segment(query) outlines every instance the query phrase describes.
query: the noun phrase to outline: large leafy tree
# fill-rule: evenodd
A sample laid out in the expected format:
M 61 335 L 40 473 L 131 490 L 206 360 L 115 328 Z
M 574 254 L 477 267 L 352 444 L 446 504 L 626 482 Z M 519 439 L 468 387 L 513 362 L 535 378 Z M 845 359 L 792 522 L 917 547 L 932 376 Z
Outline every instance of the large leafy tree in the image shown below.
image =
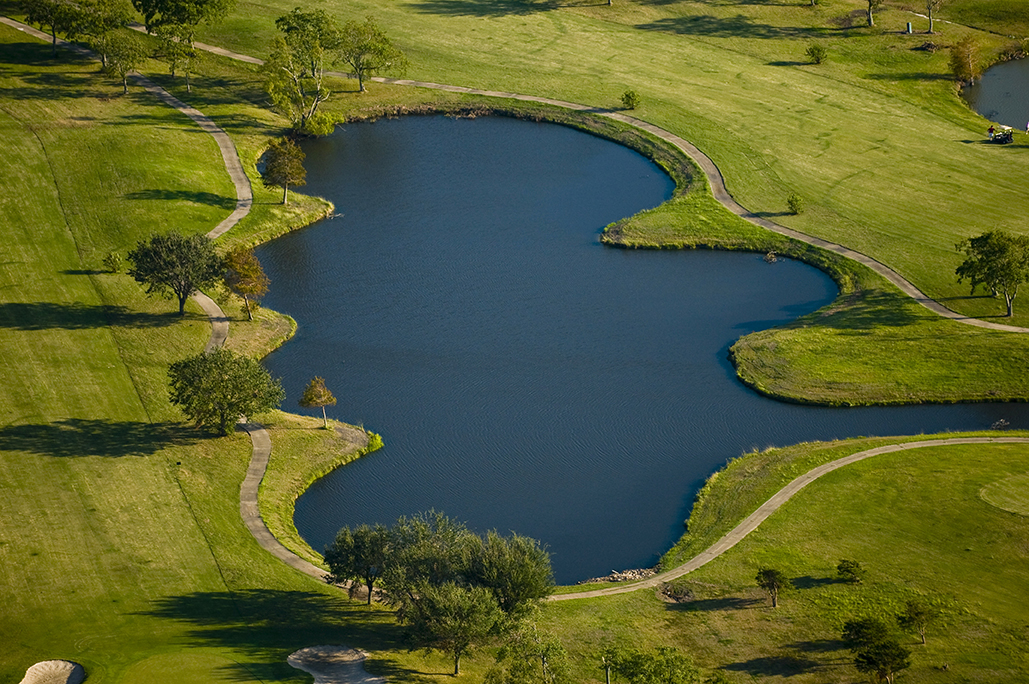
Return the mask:
M 855 665 L 859 672 L 873 675 L 879 683 L 893 684 L 897 672 L 910 666 L 910 652 L 899 644 L 895 639 L 885 639 L 865 647 L 855 654 Z
M 229 290 L 244 299 L 244 307 L 250 321 L 254 320 L 250 301 L 257 300 L 267 293 L 270 282 L 254 252 L 253 247 L 237 247 L 225 255 L 225 268 L 224 281 Z
M 305 154 L 291 138 L 284 138 L 270 145 L 265 156 L 265 166 L 261 173 L 263 184 L 267 187 L 281 187 L 283 191 L 283 204 L 288 204 L 288 187 L 306 185 L 306 171 L 303 165 Z
M 265 86 L 275 108 L 290 120 L 295 131 L 319 135 L 331 132 L 333 124 L 331 120 L 319 115 L 319 106 L 333 94 L 324 84 L 324 71 L 326 58 L 330 51 L 339 47 L 341 32 L 334 19 L 322 10 L 307 11 L 297 8 L 276 20 L 276 27 L 283 33 L 274 40 L 269 58 L 264 65 Z
M 988 287 L 995 297 L 1003 293 L 1007 309 L 1007 316 L 1013 316 L 1013 301 L 1021 284 L 1029 280 L 1029 238 L 1022 236 L 1015 236 L 1003 231 L 998 230 L 984 233 L 978 236 L 969 238 L 957 244 L 956 248 L 965 253 L 966 258 L 957 268 L 955 272 L 960 283 L 967 279 L 971 284 L 971 294 L 981 285 Z
M 202 235 L 183 236 L 175 231 L 162 235 L 154 235 L 138 244 L 127 256 L 131 264 L 128 273 L 139 283 L 146 286 L 148 294 L 162 296 L 172 295 L 178 299 L 180 315 L 184 315 L 185 300 L 200 289 L 214 285 L 221 279 L 223 271 L 223 260 L 215 251 L 211 240 Z
M 81 12 L 80 20 L 81 24 L 80 32 L 86 39 L 91 48 L 100 55 L 102 67 L 106 67 L 108 54 L 110 50 L 111 43 L 116 35 L 115 31 L 128 25 L 133 16 L 133 9 L 128 0 L 80 0 L 79 5 Z
M 389 532 L 382 524 L 371 527 L 364 525 L 352 531 L 347 527 L 342 528 L 337 534 L 333 542 L 325 549 L 324 558 L 330 569 L 331 580 L 337 583 L 350 582 L 352 598 L 358 581 L 364 583 L 368 593 L 367 604 L 371 604 L 375 582 L 381 577 L 387 558 L 389 539 Z
M 170 29 L 182 40 L 193 46 L 196 31 L 201 23 L 213 23 L 225 17 L 234 6 L 236 0 L 132 0 L 133 6 L 142 14 L 146 28 L 149 33 L 154 33 L 160 28 Z
M 516 534 L 506 538 L 493 531 L 489 531 L 484 539 L 477 538 L 472 546 L 470 557 L 469 577 L 472 582 L 491 590 L 505 613 L 514 614 L 535 602 L 544 598 L 552 593 L 555 585 L 548 553 L 534 539 Z
M 423 582 L 415 587 L 418 599 L 408 616 L 409 631 L 415 642 L 427 650 L 435 650 L 451 655 L 454 663 L 454 676 L 460 675 L 460 661 L 462 657 L 502 632 L 504 621 L 504 614 L 490 590 L 480 587 L 466 587 L 449 581 L 438 585 Z
M 891 638 L 891 630 L 885 621 L 877 617 L 864 617 L 846 621 L 842 631 L 842 639 L 848 648 L 855 652 L 872 645 Z
M 792 583 L 783 572 L 777 569 L 767 568 L 762 568 L 757 571 L 756 579 L 757 585 L 766 590 L 772 601 L 772 607 L 776 608 L 778 604 L 778 600 L 780 593 L 787 590 L 792 587 Z
M 342 29 L 339 44 L 335 51 L 338 59 L 349 66 L 352 74 L 358 79 L 360 92 L 365 91 L 364 80 L 368 77 L 379 72 L 400 75 L 406 72 L 409 63 L 404 53 L 394 46 L 372 17 L 367 17 L 363 23 L 351 20 L 345 23 Z
M 52 39 L 52 53 L 56 56 L 56 42 L 59 33 L 70 40 L 76 37 L 82 24 L 83 12 L 78 3 L 73 0 L 23 0 L 23 5 L 26 12 L 26 21 L 48 29 Z
M 220 348 L 212 352 L 204 352 L 172 364 L 169 370 L 171 403 L 177 406 L 199 426 L 214 426 L 224 435 L 229 434 L 234 424 L 242 417 L 247 417 L 278 407 L 285 395 L 279 381 L 272 379 L 269 373 L 254 359 Z

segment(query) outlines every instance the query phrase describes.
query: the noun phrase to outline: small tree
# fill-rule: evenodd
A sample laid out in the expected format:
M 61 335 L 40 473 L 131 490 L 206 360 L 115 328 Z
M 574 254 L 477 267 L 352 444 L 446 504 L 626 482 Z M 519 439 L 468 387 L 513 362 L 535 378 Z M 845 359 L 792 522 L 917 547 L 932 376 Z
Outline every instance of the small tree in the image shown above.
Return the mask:
M 249 320 L 253 321 L 253 314 L 250 304 L 251 300 L 258 300 L 267 293 L 270 282 L 254 252 L 253 248 L 247 247 L 237 247 L 229 252 L 225 258 L 225 269 L 224 280 L 225 284 L 233 293 L 243 298 L 245 310 Z
M 103 260 L 104 267 L 111 273 L 117 273 L 121 270 L 122 264 L 122 257 L 116 252 L 112 251 L 105 256 Z
M 792 583 L 783 572 L 777 569 L 766 568 L 762 568 L 757 571 L 756 580 L 758 585 L 767 591 L 772 601 L 772 607 L 776 608 L 778 604 L 778 599 L 780 592 L 785 591 L 792 587 Z
M 371 605 L 375 582 L 381 577 L 387 558 L 389 538 L 389 532 L 382 524 L 371 527 L 364 525 L 352 531 L 346 527 L 339 530 L 333 543 L 326 548 L 324 558 L 330 569 L 332 582 L 340 583 L 350 581 L 350 594 L 352 598 L 358 581 L 363 582 L 368 592 L 367 604 Z
M 926 629 L 938 616 L 938 612 L 923 598 L 907 600 L 904 611 L 896 617 L 901 628 L 907 631 L 912 631 L 918 634 L 923 645 L 926 643 Z
M 792 214 L 796 215 L 804 211 L 804 199 L 795 193 L 791 193 L 787 199 L 787 204 L 789 209 Z
M 868 26 L 870 27 L 874 26 L 874 20 L 873 16 L 875 11 L 876 11 L 884 4 L 884 0 L 866 0 L 866 10 Z
M 896 673 L 901 670 L 910 667 L 910 651 L 904 648 L 894 639 L 887 639 L 870 645 L 859 651 L 855 657 L 855 665 L 859 672 L 875 676 L 878 682 L 893 684 Z
M 957 81 L 965 83 L 973 83 L 980 73 L 979 60 L 979 47 L 977 41 L 971 36 L 966 36 L 950 48 L 950 67 Z
M 211 240 L 202 235 L 183 236 L 175 231 L 163 235 L 153 235 L 148 240 L 140 242 L 127 256 L 131 266 L 127 273 L 141 284 L 146 286 L 148 295 L 166 296 L 170 294 L 178 299 L 180 315 L 184 315 L 185 301 L 200 289 L 212 286 L 221 279 L 223 271 L 223 260 L 216 254 Z
M 640 106 L 641 102 L 641 97 L 635 90 L 626 90 L 621 97 L 621 102 L 624 108 L 630 110 L 634 110 Z
M 925 5 L 929 23 L 928 34 L 934 34 L 934 12 L 938 11 L 944 4 L 945 0 L 927 0 Z
M 125 33 L 118 33 L 110 36 L 107 42 L 107 54 L 106 63 L 103 67 L 103 71 L 109 75 L 118 78 L 123 86 L 123 94 L 127 93 L 127 78 L 129 73 L 136 70 L 145 63 L 148 57 L 148 51 L 141 41 L 133 35 Z
M 302 163 L 306 155 L 292 139 L 284 138 L 270 145 L 265 157 L 265 167 L 262 173 L 263 184 L 267 187 L 281 187 L 283 191 L 283 205 L 288 204 L 288 186 L 298 187 L 306 184 L 306 171 Z
M 415 643 L 429 651 L 436 650 L 450 655 L 454 662 L 454 676 L 460 675 L 460 659 L 499 633 L 503 622 L 503 614 L 492 593 L 483 587 L 463 587 L 454 582 L 446 582 L 440 585 L 424 583 L 417 587 L 418 600 L 408 617 L 410 634 Z
M 817 64 L 823 63 L 827 57 L 828 52 L 826 48 L 819 44 L 813 44 L 807 48 L 805 53 L 812 63 Z
M 159 46 L 156 52 L 156 57 L 168 64 L 171 77 L 175 78 L 177 74 L 181 74 L 185 81 L 187 92 L 191 92 L 191 76 L 197 72 L 201 59 L 201 54 L 189 39 L 189 28 L 175 24 L 164 24 L 155 28 L 154 33 L 159 38 Z
M 850 583 L 860 583 L 864 575 L 863 569 L 858 561 L 847 559 L 841 559 L 837 566 L 837 573 L 839 578 Z
M 512 630 L 504 635 L 503 644 L 498 651 L 494 665 L 486 673 L 484 684 L 559 684 L 571 681 L 568 675 L 567 654 L 561 642 L 553 635 L 539 628 L 538 623 L 538 609 L 534 609 L 534 614 L 526 617 L 516 623 Z
M 229 434 L 233 426 L 241 416 L 248 416 L 276 408 L 285 396 L 279 380 L 273 380 L 267 371 L 254 359 L 220 348 L 210 353 L 204 352 L 172 364 L 169 370 L 171 403 L 177 406 L 199 426 L 216 426 L 224 436 Z
M 966 254 L 966 258 L 955 270 L 959 284 L 966 279 L 970 281 L 972 295 L 980 284 L 990 288 L 995 297 L 999 294 L 1003 294 L 1007 309 L 1007 316 L 1013 316 L 1013 301 L 1021 284 L 1029 280 L 1029 238 L 1022 236 L 1014 236 L 1003 231 L 990 231 L 981 235 L 958 242 L 956 248 Z
M 48 29 L 52 39 L 52 54 L 56 56 L 56 41 L 59 33 L 70 39 L 74 38 L 82 20 L 82 12 L 78 4 L 70 0 L 23 0 L 27 22 Z
M 85 36 L 90 47 L 100 55 L 102 67 L 107 67 L 107 57 L 111 40 L 117 29 L 127 26 L 133 16 L 133 10 L 128 0 L 80 0 L 79 5 L 81 12 L 81 33 Z
M 369 15 L 363 24 L 353 20 L 346 22 L 342 28 L 339 43 L 334 52 L 338 60 L 348 65 L 353 75 L 358 79 L 360 93 L 365 91 L 364 80 L 371 75 L 382 72 L 400 76 L 404 74 L 410 63 L 403 52 L 397 49 Z
M 319 377 L 314 377 L 305 389 L 298 402 L 301 407 L 308 408 L 314 408 L 321 407 L 323 414 L 323 428 L 328 429 L 327 418 L 325 411 L 325 406 L 333 406 L 337 403 L 336 399 L 327 388 L 323 378 Z

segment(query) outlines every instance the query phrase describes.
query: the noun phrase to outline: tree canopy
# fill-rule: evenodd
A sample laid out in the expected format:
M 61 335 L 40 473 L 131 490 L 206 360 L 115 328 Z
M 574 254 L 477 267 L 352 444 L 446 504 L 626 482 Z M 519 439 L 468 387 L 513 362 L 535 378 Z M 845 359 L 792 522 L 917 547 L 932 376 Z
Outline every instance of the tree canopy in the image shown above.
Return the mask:
M 56 41 L 59 33 L 70 39 L 76 37 L 81 21 L 81 11 L 77 3 L 72 0 L 22 0 L 26 14 L 26 21 L 49 29 L 52 39 L 52 51 L 56 56 Z
M 327 428 L 327 417 L 325 411 L 325 406 L 333 406 L 337 403 L 336 399 L 326 386 L 323 377 L 316 376 L 310 382 L 302 394 L 298 402 L 301 407 L 308 408 L 314 408 L 321 407 L 323 414 L 323 428 Z
M 212 352 L 203 352 L 172 364 L 169 370 L 171 403 L 177 406 L 198 426 L 214 426 L 224 435 L 228 435 L 238 419 L 276 408 L 285 396 L 279 380 L 273 380 L 267 370 L 254 359 L 220 348 Z
M 210 239 L 202 235 L 184 236 L 175 231 L 162 235 L 153 235 L 148 239 L 141 241 L 126 255 L 131 265 L 128 273 L 140 284 L 146 286 L 148 295 L 173 296 L 178 299 L 179 314 L 184 315 L 185 300 L 201 289 L 212 286 L 222 278 L 223 260 L 215 251 Z
M 418 644 L 428 650 L 436 650 L 449 654 L 454 660 L 454 676 L 460 675 L 460 658 L 501 633 L 505 616 L 492 593 L 485 588 L 462 586 L 450 580 L 437 586 L 426 582 L 417 585 L 418 598 L 407 618 L 410 634 Z
M 235 294 L 243 298 L 245 311 L 249 320 L 253 321 L 253 313 L 251 307 L 251 300 L 258 300 L 267 293 L 270 282 L 254 252 L 253 247 L 237 247 L 229 252 L 225 257 L 225 267 L 224 280 L 226 287 Z
M 305 154 L 291 138 L 283 138 L 269 146 L 265 156 L 265 167 L 261 173 L 263 182 L 266 187 L 281 187 L 283 191 L 283 205 L 288 203 L 288 187 L 306 185 L 306 171 L 303 165 Z
M 389 531 L 382 524 L 371 527 L 363 525 L 353 531 L 345 527 L 338 532 L 333 542 L 325 549 L 324 558 L 330 569 L 330 578 L 335 583 L 351 582 L 350 593 L 352 598 L 359 580 L 365 584 L 368 594 L 366 603 L 371 604 L 375 583 L 382 574 L 387 558 L 389 539 Z
M 1007 316 L 1013 316 L 1013 303 L 1020 285 L 1029 279 L 1029 237 L 1012 235 L 996 229 L 957 243 L 956 248 L 965 253 L 966 258 L 957 268 L 955 272 L 960 283 L 967 279 L 971 284 L 971 295 L 981 285 L 988 287 L 994 295 L 1003 294 L 1007 309 Z
M 121 34 L 116 34 L 107 38 L 105 42 L 107 54 L 103 67 L 104 72 L 119 79 L 123 86 L 123 93 L 127 93 L 127 79 L 130 72 L 136 70 L 144 64 L 149 55 L 148 50 L 135 35 Z
M 201 23 L 212 23 L 225 17 L 235 5 L 235 0 L 131 0 L 135 9 L 142 14 L 147 31 L 152 34 L 159 28 L 165 28 L 192 46 L 197 28 Z
M 926 631 L 928 627 L 939 615 L 938 611 L 924 598 L 907 600 L 904 610 L 897 616 L 898 624 L 902 629 L 915 632 L 919 635 L 922 644 L 926 644 Z
M 403 52 L 396 48 L 370 15 L 363 23 L 351 20 L 345 23 L 341 31 L 339 45 L 334 51 L 338 59 L 349 66 L 352 74 L 358 79 L 360 92 L 365 91 L 364 80 L 375 73 L 389 73 L 399 76 L 406 72 L 409 62 Z
M 792 587 L 792 583 L 783 572 L 777 569 L 767 568 L 762 568 L 757 571 L 756 581 L 759 586 L 767 591 L 772 601 L 772 608 L 777 607 L 780 592 L 784 591 Z

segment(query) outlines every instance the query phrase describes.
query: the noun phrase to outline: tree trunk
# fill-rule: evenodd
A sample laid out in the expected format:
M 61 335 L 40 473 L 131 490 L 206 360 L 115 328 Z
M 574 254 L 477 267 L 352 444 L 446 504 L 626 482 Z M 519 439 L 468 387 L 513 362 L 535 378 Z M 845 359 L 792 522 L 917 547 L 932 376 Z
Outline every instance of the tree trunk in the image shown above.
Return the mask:
M 929 25 L 928 34 L 934 34 L 933 25 L 933 21 L 932 12 L 931 8 L 927 9 L 927 13 L 929 21 Z
M 327 423 L 327 418 L 324 404 L 321 408 L 322 408 L 323 414 L 323 429 L 327 429 L 328 428 Z
M 1014 295 L 1010 295 L 1006 292 L 1004 293 L 1007 307 L 1007 317 L 1011 317 L 1013 314 L 1013 303 Z
M 605 663 L 605 680 L 606 684 L 611 684 L 610 678 L 610 674 L 611 668 L 610 664 Z
M 184 308 L 187 298 L 188 300 L 188 295 L 184 296 L 178 294 L 179 308 L 179 315 L 183 317 L 185 313 Z
M 777 591 L 772 591 L 771 594 L 772 602 L 772 606 L 773 608 L 777 608 Z
M 868 26 L 873 28 L 874 24 L 873 11 L 871 7 L 867 10 L 867 14 Z
M 924 646 L 926 643 L 925 631 L 924 627 L 919 629 L 919 633 L 921 640 L 921 642 Z
M 243 295 L 246 311 L 248 315 L 248 320 L 253 322 L 253 316 L 247 295 Z
M 455 666 L 454 669 L 454 677 L 459 676 L 460 652 L 455 653 L 454 662 Z
M 52 35 L 52 55 L 56 57 L 57 53 L 56 47 L 57 45 L 56 26 L 54 26 L 51 33 Z
M 191 89 L 190 74 L 189 70 L 187 70 L 185 76 L 186 87 L 187 93 L 191 93 Z
M 368 596 L 367 599 L 367 605 L 370 606 L 372 602 L 372 598 L 373 590 L 374 580 L 367 583 Z M 323 410 L 324 412 L 324 407 Z
M 127 72 L 123 77 L 123 94 L 127 94 Z
M 288 184 L 284 184 L 283 187 L 284 192 L 282 204 L 287 206 L 288 202 L 288 195 L 287 197 L 288 189 Z

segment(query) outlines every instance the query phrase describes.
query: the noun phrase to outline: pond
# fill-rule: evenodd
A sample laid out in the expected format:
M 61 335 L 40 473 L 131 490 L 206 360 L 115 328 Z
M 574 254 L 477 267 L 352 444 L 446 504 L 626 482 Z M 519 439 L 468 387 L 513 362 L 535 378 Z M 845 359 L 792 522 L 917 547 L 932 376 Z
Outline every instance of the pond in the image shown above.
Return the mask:
M 265 361 L 273 374 L 283 377 L 291 411 L 308 379 L 321 374 L 340 401 L 330 414 L 382 434 L 386 447 L 318 481 L 297 501 L 295 524 L 308 543 L 321 550 L 341 526 L 381 522 L 435 508 L 481 532 L 491 529 L 533 536 L 549 546 L 558 582 L 568 583 L 626 568 L 650 566 L 681 534 L 695 493 L 707 476 L 744 451 L 811 440 L 987 428 L 1000 418 L 1025 427 L 1027 406 L 1011 404 L 835 409 L 794 405 L 763 398 L 737 382 L 726 351 L 740 335 L 781 324 L 829 303 L 837 295 L 834 282 L 815 268 L 787 260 L 768 265 L 759 255 L 717 252 L 632 251 L 603 247 L 597 240 L 603 225 L 668 199 L 673 185 L 657 167 L 631 150 L 569 128 L 493 117 L 459 121 L 442 117 L 412 117 L 350 126 L 331 137 L 307 142 L 308 192 L 331 198 L 342 216 L 275 240 L 257 251 L 273 283 L 265 305 L 293 315 L 300 325 L 295 338 Z
M 1029 120 L 1029 59 L 1020 59 L 997 64 L 986 71 L 977 83 L 964 89 L 962 93 L 973 109 L 989 120 L 1024 131 Z

